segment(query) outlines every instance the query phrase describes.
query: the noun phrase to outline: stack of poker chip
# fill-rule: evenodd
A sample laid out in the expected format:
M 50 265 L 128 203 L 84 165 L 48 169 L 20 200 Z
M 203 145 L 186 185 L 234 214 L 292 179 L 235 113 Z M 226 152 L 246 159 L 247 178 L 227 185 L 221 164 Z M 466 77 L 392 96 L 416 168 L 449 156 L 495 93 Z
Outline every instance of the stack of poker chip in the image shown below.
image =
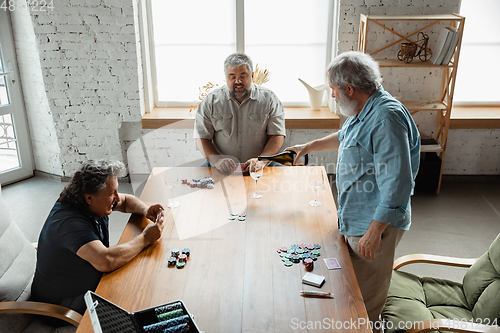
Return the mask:
M 312 271 L 314 267 L 314 262 L 311 258 L 307 258 L 303 260 L 303 262 L 307 271 Z
M 278 248 L 277 252 L 280 256 L 285 266 L 289 267 L 296 263 L 303 261 L 306 266 L 306 270 L 312 271 L 314 265 L 313 261 L 317 261 L 317 257 L 321 255 L 319 249 L 322 247 L 318 244 L 310 245 L 303 243 L 298 244 L 294 244 L 288 247 L 284 246 Z M 307 264 L 305 263 L 307 259 Z
M 242 222 L 246 220 L 246 213 L 240 213 L 234 212 L 230 214 L 228 218 L 230 220 L 235 220 L 237 219 Z
M 192 188 L 204 188 L 213 189 L 215 181 L 214 180 L 210 175 L 204 175 L 206 176 L 202 179 L 198 177 L 192 179 L 192 181 L 188 181 L 187 179 L 181 179 L 182 184 L 186 184 Z
M 173 248 L 171 251 L 171 257 L 168 258 L 168 267 L 175 266 L 180 269 L 181 268 L 185 267 L 186 263 L 187 263 L 187 259 L 190 254 L 190 249 L 188 248 L 184 248 L 181 254 L 181 251 L 177 248 Z
M 188 332 L 189 330 L 188 321 L 189 317 L 184 311 L 180 302 L 175 303 L 156 308 L 155 312 L 158 322 L 153 324 L 148 325 L 143 327 L 144 333 L 158 333 L 156 332 L 175 333 Z

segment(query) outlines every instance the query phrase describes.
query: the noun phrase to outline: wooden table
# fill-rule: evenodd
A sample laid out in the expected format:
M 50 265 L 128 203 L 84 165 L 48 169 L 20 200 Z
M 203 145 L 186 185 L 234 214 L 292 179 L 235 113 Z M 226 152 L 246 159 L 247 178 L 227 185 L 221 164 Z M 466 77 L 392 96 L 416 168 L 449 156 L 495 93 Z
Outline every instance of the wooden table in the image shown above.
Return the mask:
M 175 199 L 181 203 L 180 207 L 165 211 L 165 227 L 161 240 L 141 252 L 136 258 L 122 268 L 103 276 L 96 293 L 131 312 L 181 299 L 193 315 L 198 327 L 205 332 L 322 332 L 336 327 L 343 331 L 369 332 L 366 325 L 358 326 L 368 319 L 343 236 L 338 233 L 336 209 L 324 167 L 271 167 L 265 169 L 263 177 L 258 181 L 258 189 L 264 196 L 259 199 L 250 199 L 249 194 L 254 191 L 255 181 L 248 176 L 235 175 L 225 176 L 209 168 L 154 168 L 142 192 L 141 199 L 149 203 L 159 202 L 165 204 L 170 191 L 165 185 L 164 179 L 175 174 L 181 179 L 190 179 L 211 174 L 216 182 L 214 189 L 191 188 L 187 185 L 178 185 L 174 189 Z M 321 289 L 300 283 L 306 271 L 302 262 L 286 268 L 277 252 L 278 247 L 302 243 L 321 245 L 321 256 L 314 263 L 313 273 L 325 276 L 327 280 Z M 318 198 L 324 205 L 312 208 L 308 202 L 314 198 L 314 191 L 309 184 L 310 168 L 321 168 L 325 184 L 318 192 Z M 187 248 L 192 252 L 184 269 L 169 268 L 166 262 L 172 248 Z M 133 214 L 119 242 L 125 242 L 139 233 L 148 221 Z M 335 299 L 302 297 L 300 289 L 329 291 L 334 294 Z M 323 258 L 337 258 L 342 268 L 335 270 L 327 270 Z M 87 312 L 77 332 L 93 332 Z M 229 221 L 230 212 L 247 213 L 246 221 Z

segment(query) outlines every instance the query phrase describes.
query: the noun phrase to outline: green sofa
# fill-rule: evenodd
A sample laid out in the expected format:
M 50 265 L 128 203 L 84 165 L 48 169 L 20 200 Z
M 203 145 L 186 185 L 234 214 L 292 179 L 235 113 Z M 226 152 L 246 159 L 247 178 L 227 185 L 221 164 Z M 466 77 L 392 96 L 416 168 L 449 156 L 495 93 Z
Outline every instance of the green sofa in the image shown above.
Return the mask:
M 388 297 L 381 316 L 386 326 L 385 333 L 402 332 L 426 332 L 441 331 L 464 332 L 500 332 L 500 277 L 500 236 L 499 234 L 490 246 L 489 250 L 478 259 L 464 259 L 427 255 L 412 255 L 403 257 L 395 261 Z M 427 277 L 419 277 L 415 275 L 396 270 L 410 263 L 429 263 L 463 267 L 470 267 L 464 277 L 462 284 L 442 279 Z

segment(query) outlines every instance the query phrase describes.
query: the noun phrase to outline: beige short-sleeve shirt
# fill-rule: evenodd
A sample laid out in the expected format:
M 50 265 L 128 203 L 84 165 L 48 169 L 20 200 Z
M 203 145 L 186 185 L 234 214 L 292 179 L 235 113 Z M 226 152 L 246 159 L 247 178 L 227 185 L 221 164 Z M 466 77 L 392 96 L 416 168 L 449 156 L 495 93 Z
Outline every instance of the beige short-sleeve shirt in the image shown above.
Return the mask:
M 251 158 L 259 156 L 267 143 L 270 135 L 286 135 L 284 110 L 280 101 L 272 91 L 264 87 L 252 84 L 250 95 L 240 104 L 231 94 L 226 85 L 213 91 L 201 101 L 197 110 L 194 128 L 194 138 L 208 139 L 212 141 L 219 154 L 235 157 L 239 162 L 244 162 Z

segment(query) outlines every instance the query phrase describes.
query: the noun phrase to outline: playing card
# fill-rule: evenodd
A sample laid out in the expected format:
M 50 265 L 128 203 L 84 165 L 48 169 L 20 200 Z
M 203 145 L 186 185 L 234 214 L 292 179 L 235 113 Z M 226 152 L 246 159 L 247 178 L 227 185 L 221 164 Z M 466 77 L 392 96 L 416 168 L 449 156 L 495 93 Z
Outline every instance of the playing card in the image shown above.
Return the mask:
M 342 268 L 341 267 L 336 258 L 325 258 L 324 260 L 326 265 L 329 270 L 338 269 Z

